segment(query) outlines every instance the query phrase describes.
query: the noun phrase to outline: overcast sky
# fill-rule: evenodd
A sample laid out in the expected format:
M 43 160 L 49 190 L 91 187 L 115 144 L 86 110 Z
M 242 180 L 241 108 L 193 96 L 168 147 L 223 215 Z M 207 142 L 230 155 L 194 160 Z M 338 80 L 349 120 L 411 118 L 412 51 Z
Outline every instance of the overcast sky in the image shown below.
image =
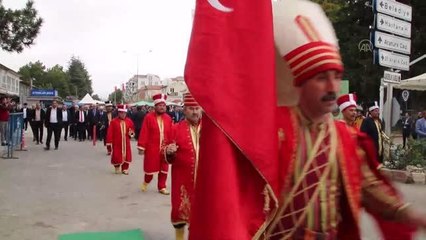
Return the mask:
M 44 23 L 34 45 L 19 54 L 10 54 L 0 50 L 0 62 L 16 71 L 25 64 L 39 60 L 48 68 L 58 64 L 67 68 L 69 60 L 72 56 L 79 57 L 85 65 L 91 76 L 94 92 L 105 98 L 113 90 L 115 85 L 119 86 L 135 75 L 138 68 L 140 74 L 152 73 L 158 75 L 162 78 L 169 77 L 182 76 L 184 67 L 192 24 L 192 11 L 195 7 L 195 0 L 35 0 L 35 7 L 43 19 Z M 5 8 L 21 8 L 25 6 L 26 0 L 2 0 Z

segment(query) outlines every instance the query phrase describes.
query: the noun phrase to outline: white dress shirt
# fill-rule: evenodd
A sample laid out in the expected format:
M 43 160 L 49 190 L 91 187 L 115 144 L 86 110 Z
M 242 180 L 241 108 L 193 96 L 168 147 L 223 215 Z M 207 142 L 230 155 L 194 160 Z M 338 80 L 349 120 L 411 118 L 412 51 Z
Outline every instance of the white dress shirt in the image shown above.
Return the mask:
M 35 112 L 35 121 L 41 121 L 41 109 L 36 109 Z
M 57 108 L 53 108 L 51 109 L 50 118 L 50 123 L 58 123 L 57 116 Z
M 63 110 L 62 113 L 62 121 L 64 122 L 68 122 L 68 114 L 67 116 L 68 111 L 67 110 Z

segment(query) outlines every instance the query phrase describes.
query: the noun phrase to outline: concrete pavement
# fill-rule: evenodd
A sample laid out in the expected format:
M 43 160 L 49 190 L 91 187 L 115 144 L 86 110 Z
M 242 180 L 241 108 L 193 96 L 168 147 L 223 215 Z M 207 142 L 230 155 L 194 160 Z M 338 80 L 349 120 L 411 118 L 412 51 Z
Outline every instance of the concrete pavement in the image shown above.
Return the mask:
M 158 194 L 156 190 L 156 178 L 151 185 L 148 192 L 143 193 L 138 190 L 143 177 L 141 156 L 137 155 L 134 147 L 133 156 L 134 163 L 130 166 L 130 175 L 113 175 L 113 168 L 102 144 L 93 147 L 89 142 L 76 142 L 70 139 L 67 143 L 61 140 L 59 150 L 44 151 L 42 145 L 34 145 L 31 141 L 26 152 L 17 152 L 18 159 L 0 159 L 0 239 L 17 240 L 28 240 L 32 239 L 55 240 L 59 234 L 83 231 L 103 231 L 126 230 L 140 227 L 145 233 L 146 239 L 172 239 L 174 232 L 169 220 L 170 202 L 170 197 Z
M 84 231 L 114 231 L 140 228 L 144 231 L 146 239 L 165 240 L 174 238 L 174 232 L 169 220 L 170 212 L 170 197 L 161 195 L 156 190 L 156 178 L 151 185 L 148 192 L 143 193 L 138 190 L 143 177 L 141 156 L 137 155 L 135 146 L 133 150 L 133 163 L 130 168 L 130 176 L 113 174 L 113 168 L 102 144 L 93 147 L 89 142 L 76 142 L 70 139 L 67 143 L 61 140 L 59 150 L 44 151 L 42 145 L 35 145 L 29 141 L 28 151 L 15 153 L 20 159 L 0 159 L 0 239 L 15 240 L 30 240 L 34 239 L 55 240 L 60 234 Z M 405 193 L 407 200 L 426 210 L 425 185 L 405 185 L 399 184 L 398 187 Z M 367 216 L 363 216 L 363 239 L 375 240 L 379 239 L 374 226 Z M 424 234 L 419 239 L 426 239 Z M 133 141 L 133 147 L 137 144 Z

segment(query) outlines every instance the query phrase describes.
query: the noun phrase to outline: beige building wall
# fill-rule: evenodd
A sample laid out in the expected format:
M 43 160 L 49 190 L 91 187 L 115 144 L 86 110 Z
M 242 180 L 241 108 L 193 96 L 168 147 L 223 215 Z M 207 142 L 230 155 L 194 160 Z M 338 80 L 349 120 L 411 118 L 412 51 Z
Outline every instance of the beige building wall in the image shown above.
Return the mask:
M 0 92 L 1 94 L 5 94 L 19 96 L 20 89 L 19 86 L 20 81 L 20 76 L 18 73 L 11 69 L 1 64 L 0 65 Z

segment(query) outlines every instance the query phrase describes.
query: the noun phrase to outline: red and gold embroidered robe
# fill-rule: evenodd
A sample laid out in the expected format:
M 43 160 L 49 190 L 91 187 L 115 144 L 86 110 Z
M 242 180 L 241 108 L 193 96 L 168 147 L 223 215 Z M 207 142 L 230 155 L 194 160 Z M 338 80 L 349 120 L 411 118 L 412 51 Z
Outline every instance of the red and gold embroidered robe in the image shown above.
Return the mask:
M 281 167 L 285 174 L 281 174 L 279 181 L 286 184 L 279 186 L 283 189 L 278 210 L 264 237 L 268 239 L 309 239 L 317 237 L 324 239 L 360 239 L 359 225 L 360 213 L 362 206 L 375 217 L 383 231 L 384 239 L 411 239 L 414 227 L 394 222 L 397 210 L 404 205 L 398 193 L 384 177 L 378 173 L 373 144 L 366 135 L 348 127 L 345 123 L 338 121 L 331 121 L 321 124 L 319 129 L 312 130 L 307 121 L 297 109 L 291 109 L 283 107 L 278 110 L 279 117 L 280 153 L 280 162 L 289 163 Z M 314 142 L 309 139 L 312 132 L 316 132 L 318 142 Z M 398 232 L 394 229 L 398 225 Z M 294 183 L 300 183 L 299 187 Z M 311 161 L 311 166 L 307 162 Z
M 191 210 L 191 218 L 190 239 L 270 239 L 281 238 L 279 234 L 288 229 L 281 229 L 280 223 L 284 216 L 293 212 L 286 209 L 282 210 L 287 199 L 295 203 L 294 196 L 290 195 L 291 179 L 295 179 L 295 162 L 300 143 L 299 129 L 303 126 L 295 111 L 286 107 L 278 108 L 278 135 L 280 149 L 278 153 L 277 162 L 273 159 L 264 159 L 264 162 L 253 162 L 219 129 L 211 119 L 207 118 L 203 121 L 203 134 L 201 139 L 200 158 L 194 203 Z M 338 179 L 335 185 L 337 192 L 324 198 L 327 202 L 325 208 L 320 204 L 319 208 L 328 211 L 333 199 L 336 207 L 336 213 L 327 213 L 329 217 L 324 221 L 321 212 L 310 219 L 319 222 L 320 229 L 315 228 L 310 231 L 303 231 L 309 228 L 308 218 L 304 218 L 289 227 L 296 227 L 295 233 L 299 233 L 298 227 L 310 237 L 313 232 L 323 231 L 335 239 L 360 240 L 360 212 L 362 206 L 375 216 L 383 232 L 384 239 L 411 239 L 414 228 L 403 223 L 391 222 L 395 217 L 395 211 L 401 206 L 402 202 L 398 194 L 388 181 L 379 174 L 373 161 L 368 160 L 369 157 L 375 159 L 374 147 L 369 139 L 363 135 L 355 136 L 347 130 L 347 126 L 341 122 L 330 122 L 336 139 L 335 156 L 331 158 L 332 162 L 331 166 L 337 167 Z M 225 167 L 212 160 L 216 159 L 227 158 L 221 162 Z M 220 172 L 220 178 L 215 178 L 211 172 Z M 325 140 L 326 144 L 331 144 L 331 140 Z M 318 200 L 318 195 L 313 200 Z
M 193 126 L 186 120 L 175 125 L 173 128 L 170 139 L 168 139 L 168 143 L 176 143 L 178 149 L 175 154 L 166 156 L 167 161 L 171 164 L 172 183 L 171 196 L 172 209 L 171 214 L 171 220 L 173 225 L 185 223 L 189 223 L 190 211 L 194 188 L 195 180 L 195 173 L 197 165 L 199 146 L 199 137 L 201 125 Z
M 157 115 L 154 111 L 146 115 L 143 122 L 138 141 L 137 145 L 139 150 L 144 150 L 144 172 L 147 174 L 152 174 L 156 173 L 160 171 L 167 174 L 168 170 L 168 164 L 164 161 L 164 157 L 161 150 L 164 145 L 165 137 L 169 136 L 172 125 L 172 120 L 169 115 L 165 113 L 161 115 Z
M 108 128 L 106 140 L 107 148 L 112 149 L 111 160 L 111 164 L 116 165 L 120 165 L 126 162 L 132 162 L 131 146 L 130 141 L 132 135 L 134 135 L 134 126 L 132 121 L 127 117 L 123 120 L 117 117 L 117 118 L 112 119 Z

